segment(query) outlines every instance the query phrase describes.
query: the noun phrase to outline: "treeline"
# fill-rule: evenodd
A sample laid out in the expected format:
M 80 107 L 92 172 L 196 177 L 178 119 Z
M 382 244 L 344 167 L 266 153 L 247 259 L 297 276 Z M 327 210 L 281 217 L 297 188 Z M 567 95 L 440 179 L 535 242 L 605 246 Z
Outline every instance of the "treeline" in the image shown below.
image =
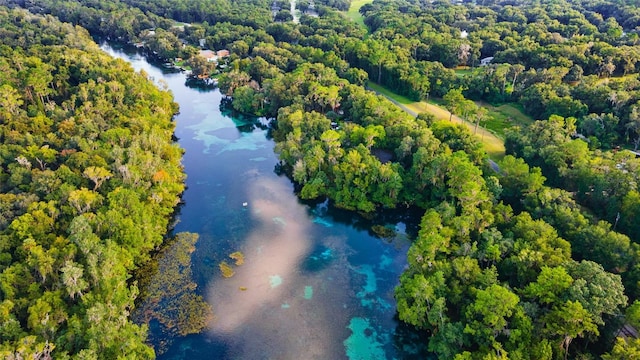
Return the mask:
M 427 126 L 433 119 L 427 116 L 418 121 L 362 87 L 339 77 L 334 69 L 321 63 L 303 63 L 291 73 L 269 65 L 260 55 L 252 59 L 239 60 L 233 63 L 234 70 L 221 76 L 218 83 L 222 92 L 233 97 L 233 107 L 241 112 L 259 114 L 277 114 L 277 128 L 274 132 L 276 148 L 295 181 L 302 186 L 300 194 L 303 198 L 311 199 L 328 196 L 340 207 L 365 212 L 372 212 L 381 207 L 394 208 L 400 204 L 427 207 L 442 200 L 450 190 L 445 183 L 438 182 L 444 170 L 437 170 L 442 166 L 446 167 L 453 151 L 465 151 L 458 153 L 459 161 L 450 166 L 468 166 L 476 170 L 470 170 L 477 178 L 479 170 L 474 166 L 484 164 L 486 154 L 470 134 L 450 124 L 440 123 L 433 125 L 433 131 Z M 462 183 L 474 181 L 457 179 Z
M 548 121 L 539 121 L 527 128 L 509 132 L 506 144 L 508 153 L 521 157 L 532 167 L 536 167 L 549 179 L 549 183 L 572 193 L 575 200 L 590 210 L 597 218 L 605 220 L 601 222 L 606 234 L 612 223 L 615 230 L 629 235 L 636 243 L 629 245 L 626 240 L 614 239 L 601 235 L 586 235 L 580 231 L 582 219 L 568 217 L 559 225 L 571 227 L 582 234 L 581 239 L 586 244 L 581 247 L 583 252 L 595 254 L 599 257 L 604 253 L 612 253 L 616 260 L 608 267 L 612 271 L 624 271 L 631 268 L 629 261 L 638 261 L 638 239 L 640 239 L 640 228 L 637 220 L 640 207 L 640 197 L 637 187 L 640 176 L 640 160 L 633 153 L 624 150 L 615 152 L 590 151 L 586 142 L 580 139 L 574 139 L 570 136 L 575 130 L 575 118 L 564 119 L 553 115 Z M 634 292 L 637 288 L 636 280 L 629 282 L 629 290 Z M 579 222 L 574 225 L 568 225 L 574 222 Z
M 102 52 L 83 29 L 62 23 L 50 16 L 41 16 L 0 7 L 0 307 L 0 357 L 5 359 L 132 358 L 154 358 L 154 350 L 145 344 L 146 327 L 131 323 L 129 316 L 139 292 L 130 275 L 162 242 L 175 207 L 184 188 L 184 173 L 180 162 L 182 151 L 172 140 L 174 125 L 171 119 L 178 109 L 169 92 L 158 89 L 144 74 L 136 74 L 129 65 Z
M 452 357 L 458 346 L 471 351 L 458 358 L 480 358 L 489 352 L 498 357 L 542 359 L 558 358 L 567 353 L 576 359 L 585 354 L 599 354 L 610 347 L 619 330 L 625 323 L 639 326 L 636 300 L 623 319 L 619 311 L 629 299 L 638 299 L 637 285 L 640 273 L 639 245 L 612 229 L 611 224 L 585 213 L 568 192 L 547 186 L 539 168 L 531 168 L 521 159 L 507 156 L 500 164 L 501 198 L 509 207 L 494 206 L 494 229 L 482 232 L 470 240 L 454 236 L 456 221 L 447 225 L 442 212 L 426 211 L 418 240 L 409 251 L 409 270 L 403 274 L 402 284 L 397 290 L 400 315 L 407 321 L 435 333 L 429 343 L 430 348 L 444 358 Z M 460 294 L 460 283 L 468 284 L 469 267 L 458 269 L 462 255 L 470 256 L 479 264 L 478 277 L 480 269 L 495 271 L 507 290 L 495 287 L 488 291 L 479 289 L 477 284 L 469 284 L 475 289 L 475 304 Z M 638 350 L 638 341 L 618 339 L 612 353 L 603 357 L 608 359 L 627 358 Z M 572 122 L 556 118 L 551 121 L 555 127 L 544 135 L 557 134 L 568 137 Z M 569 349 L 572 342 L 578 340 L 587 350 Z M 478 333 L 487 335 L 490 341 L 478 342 Z
M 640 60 L 637 7 L 605 2 L 566 1 L 545 3 L 486 1 L 479 4 L 451 4 L 444 2 L 423 3 L 411 1 L 377 1 L 362 8 L 366 23 L 373 32 L 371 38 L 350 55 L 345 51 L 349 63 L 367 70 L 371 78 L 397 92 L 418 100 L 443 95 L 452 89 L 461 88 L 465 97 L 495 103 L 518 102 L 533 119 L 546 119 L 552 114 L 578 118 L 578 130 L 590 140 L 590 147 L 609 149 L 625 143 L 637 148 L 640 143 L 640 135 L 637 116 L 639 96 L 637 76 Z M 457 77 L 429 62 L 449 68 L 468 65 L 474 70 Z M 480 66 L 480 59 L 493 57 L 488 66 Z
M 251 56 L 254 47 L 266 43 L 278 46 L 282 43 L 312 47 L 332 52 L 351 67 L 366 70 L 370 79 L 414 100 L 445 96 L 449 91 L 461 89 L 465 98 L 495 103 L 518 102 L 533 119 L 546 119 L 552 115 L 577 118 L 579 132 L 589 139 L 590 148 L 610 149 L 621 144 L 640 147 L 639 85 L 638 16 L 638 9 L 629 5 L 614 6 L 607 2 L 582 2 L 565 0 L 559 3 L 522 3 L 485 1 L 480 4 L 451 4 L 447 2 L 379 1 L 364 6 L 361 11 L 372 34 L 363 42 L 363 31 L 331 8 L 319 5 L 319 17 L 301 16 L 300 23 L 273 21 L 268 2 L 254 0 L 237 3 L 203 1 L 189 2 L 146 1 L 98 2 L 89 0 L 36 2 L 4 0 L 40 12 L 49 13 L 86 28 L 92 33 L 126 41 L 141 42 L 154 54 L 162 59 L 195 58 L 200 40 L 205 40 L 205 46 L 216 49 L 229 48 L 236 57 Z M 459 76 L 451 69 L 459 66 L 469 66 L 473 69 Z M 480 66 L 480 59 L 494 57 L 488 66 Z M 186 26 L 175 24 L 175 20 L 195 23 Z

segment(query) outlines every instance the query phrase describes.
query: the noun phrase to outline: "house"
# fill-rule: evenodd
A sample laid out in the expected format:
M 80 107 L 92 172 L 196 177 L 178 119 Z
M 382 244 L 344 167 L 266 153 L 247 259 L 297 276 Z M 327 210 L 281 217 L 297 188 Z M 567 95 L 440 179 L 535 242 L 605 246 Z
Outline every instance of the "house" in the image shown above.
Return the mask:
M 486 66 L 490 64 L 494 58 L 495 57 L 487 57 L 480 60 L 480 66 Z
M 229 50 L 224 49 L 222 50 L 218 50 L 216 53 L 216 54 L 218 58 L 222 58 L 230 56 L 230 54 Z
M 203 57 L 209 62 L 213 62 L 217 61 L 218 56 L 211 50 L 200 50 L 199 55 Z
M 199 42 L 199 46 L 202 48 L 204 48 L 206 44 L 206 39 L 202 38 L 198 40 Z

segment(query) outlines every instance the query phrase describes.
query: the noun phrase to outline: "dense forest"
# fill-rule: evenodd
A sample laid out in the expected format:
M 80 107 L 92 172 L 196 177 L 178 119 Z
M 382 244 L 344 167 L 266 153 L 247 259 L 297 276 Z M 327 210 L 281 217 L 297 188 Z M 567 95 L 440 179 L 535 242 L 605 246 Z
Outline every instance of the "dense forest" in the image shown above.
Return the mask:
M 381 209 L 421 208 L 424 212 L 419 233 L 407 255 L 408 265 L 396 289 L 398 319 L 422 330 L 429 349 L 442 359 L 542 359 L 579 358 L 632 359 L 640 352 L 639 339 L 619 337 L 622 326 L 640 327 L 640 226 L 638 222 L 640 161 L 631 150 L 640 147 L 640 10 L 636 1 L 491 1 L 472 2 L 377 0 L 360 8 L 366 29 L 345 18 L 346 1 L 315 1 L 317 17 L 303 12 L 298 23 L 272 19 L 271 3 L 259 0 L 227 1 L 46 0 L 38 1 L 2 0 L 0 4 L 20 7 L 86 28 L 93 35 L 145 45 L 149 53 L 166 60 L 178 57 L 195 60 L 202 39 L 208 48 L 231 50 L 231 65 L 219 77 L 219 89 L 230 98 L 236 111 L 273 118 L 273 134 L 282 167 L 296 184 L 301 199 L 330 199 L 335 206 L 369 215 Z M 140 80 L 125 65 L 100 54 L 81 29 L 21 11 L 3 10 L 0 86 L 2 106 L 3 211 L 1 221 L 0 290 L 3 351 L 18 354 L 46 353 L 113 358 L 122 354 L 153 355 L 143 342 L 145 329 L 126 320 L 137 290 L 127 276 L 160 242 L 181 189 L 180 150 L 171 145 L 171 116 L 176 110 L 169 95 Z M 416 119 L 364 87 L 369 80 L 412 99 L 442 101 L 450 112 L 479 124 L 486 115 L 482 103 L 518 105 L 537 122 L 505 131 L 506 154 L 492 168 L 480 141 L 465 128 L 423 112 Z
M 180 162 L 182 151 L 173 142 L 173 116 L 177 108 L 168 92 L 159 89 L 142 74 L 136 74 L 124 61 L 117 61 L 102 52 L 83 29 L 62 23 L 50 16 L 36 16 L 25 11 L 0 8 L 0 163 L 0 355 L 2 359 L 99 358 L 152 358 L 155 351 L 145 343 L 147 327 L 134 324 L 129 318 L 139 291 L 131 276 L 134 269 L 149 259 L 150 253 L 162 243 L 172 214 L 182 192 L 184 176 Z

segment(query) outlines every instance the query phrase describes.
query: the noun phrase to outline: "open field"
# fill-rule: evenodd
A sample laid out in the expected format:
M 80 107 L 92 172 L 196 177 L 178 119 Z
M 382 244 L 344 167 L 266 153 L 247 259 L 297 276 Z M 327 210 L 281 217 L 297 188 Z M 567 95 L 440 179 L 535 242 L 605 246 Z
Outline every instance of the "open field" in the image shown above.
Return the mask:
M 459 77 L 469 74 L 473 71 L 473 69 L 467 66 L 460 66 L 455 69 L 455 74 Z
M 373 83 L 369 82 L 367 86 L 372 90 L 390 99 L 405 111 L 415 116 L 421 112 L 427 112 L 432 114 L 439 120 L 449 120 L 451 114 L 447 110 L 431 102 L 415 102 L 403 96 L 394 93 L 383 87 Z M 479 137 L 491 159 L 498 160 L 505 156 L 505 152 L 504 141 L 492 132 L 482 127 L 478 127 L 476 136 Z M 475 124 L 464 120 L 454 115 L 451 121 L 464 124 L 473 132 L 475 128 Z
M 519 126 L 523 127 L 533 123 L 533 119 L 525 114 L 519 109 L 517 104 L 503 104 L 499 106 L 494 106 L 488 103 L 482 102 L 477 102 L 478 106 L 483 106 L 489 110 L 489 117 L 483 124 L 483 126 L 503 139 L 504 137 L 506 129 L 512 126 Z
M 359 12 L 360 8 L 365 5 L 373 2 L 373 0 L 356 0 L 352 1 L 349 9 L 346 14 L 351 19 L 359 25 L 364 28 L 366 28 L 365 24 L 364 23 L 362 15 Z

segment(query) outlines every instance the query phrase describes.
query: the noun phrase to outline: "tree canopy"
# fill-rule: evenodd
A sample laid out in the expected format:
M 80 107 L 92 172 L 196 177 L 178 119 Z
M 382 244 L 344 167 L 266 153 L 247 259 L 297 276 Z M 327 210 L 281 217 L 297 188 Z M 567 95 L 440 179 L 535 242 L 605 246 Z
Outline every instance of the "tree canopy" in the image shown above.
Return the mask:
M 93 35 L 142 44 L 147 53 L 163 60 L 187 58 L 199 74 L 213 72 L 196 57 L 198 46 L 231 50 L 231 61 L 217 83 L 236 111 L 270 117 L 282 170 L 295 182 L 298 195 L 305 199 L 329 198 L 336 206 L 370 215 L 380 209 L 414 207 L 424 210 L 419 234 L 407 254 L 408 265 L 395 292 L 399 319 L 423 331 L 429 349 L 442 358 L 471 359 L 501 358 L 524 359 L 583 358 L 591 354 L 617 359 L 638 354 L 638 341 L 613 340 L 624 323 L 637 324 L 640 273 L 638 159 L 630 150 L 640 147 L 640 12 L 633 2 L 564 0 L 545 2 L 487 0 L 479 2 L 378 0 L 361 8 L 366 30 L 342 17 L 349 1 L 316 1 L 313 14 L 306 3 L 297 25 L 286 10 L 272 13 L 267 0 L 217 1 L 6 1 L 2 4 L 25 7 L 44 16 L 0 7 L 0 191 L 0 290 L 1 354 L 26 357 L 36 354 L 112 358 L 125 354 L 149 359 L 154 353 L 143 342 L 146 329 L 127 320 L 139 290 L 129 279 L 132 270 L 161 243 L 184 179 L 179 163 L 181 152 L 171 141 L 171 116 L 178 110 L 169 96 L 124 64 L 100 53 L 82 28 L 58 22 L 52 16 L 87 29 Z M 484 149 L 466 128 L 425 116 L 414 118 L 363 87 L 369 79 L 413 100 L 441 99 L 449 111 L 479 125 L 488 114 L 478 102 L 516 104 L 537 121 L 527 128 L 513 127 L 506 135 L 507 156 L 490 169 Z M 198 300 L 177 286 L 165 302 L 175 305 L 177 299 Z M 187 270 L 173 274 L 189 287 Z M 188 245 L 194 238 L 184 234 L 176 242 Z M 184 333 L 194 330 L 186 326 L 175 330 Z M 157 298 L 158 288 L 145 289 Z
M 152 359 L 155 351 L 145 343 L 147 327 L 134 324 L 129 318 L 139 291 L 131 276 L 134 269 L 149 258 L 149 253 L 162 243 L 172 213 L 184 188 L 184 176 L 180 161 L 182 151 L 172 140 L 174 125 L 171 119 L 178 109 L 169 92 L 158 89 L 144 74 L 137 74 L 123 61 L 113 59 L 99 49 L 85 30 L 60 22 L 52 17 L 34 15 L 25 11 L 0 8 L 0 68 L 0 83 L 3 105 L 0 114 L 0 303 L 0 358 L 115 358 L 124 355 Z

